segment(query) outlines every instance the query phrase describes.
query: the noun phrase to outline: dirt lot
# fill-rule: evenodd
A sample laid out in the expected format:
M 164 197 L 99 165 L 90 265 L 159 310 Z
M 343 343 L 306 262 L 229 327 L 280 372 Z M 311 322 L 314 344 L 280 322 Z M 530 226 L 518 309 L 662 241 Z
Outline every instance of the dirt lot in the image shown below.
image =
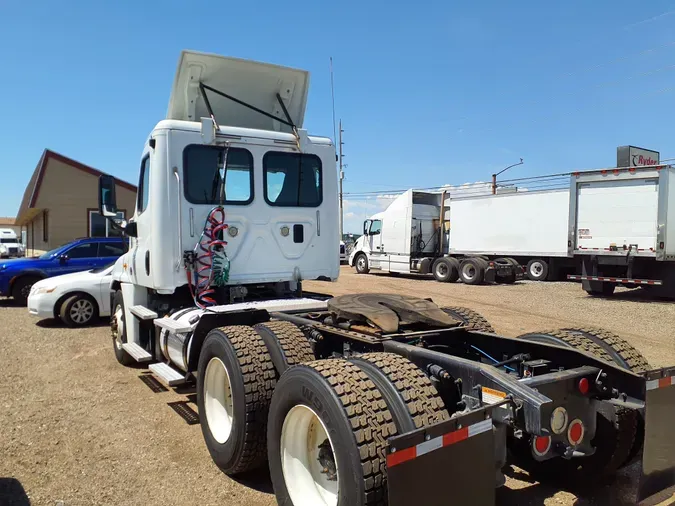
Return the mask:
M 95 328 L 72 330 L 50 320 L 38 322 L 8 301 L 0 301 L 0 348 L 2 355 L 0 430 L 0 505 L 83 505 L 227 505 L 258 506 L 275 504 L 268 477 L 263 473 L 235 481 L 222 474 L 211 462 L 198 424 L 188 424 L 167 404 L 182 401 L 196 410 L 192 391 L 162 391 L 155 394 L 140 378 L 147 375 L 145 369 L 125 369 L 114 360 L 106 322 Z M 675 363 L 675 342 L 673 335 L 675 304 L 649 301 L 638 291 L 617 293 L 614 299 L 591 299 L 575 284 L 520 283 L 510 286 L 482 286 L 446 285 L 423 279 L 380 275 L 358 276 L 345 266 L 339 283 L 307 283 L 307 289 L 336 294 L 359 292 L 396 292 L 432 298 L 441 305 L 463 305 L 483 313 L 498 331 L 512 337 L 528 331 L 574 325 L 601 326 L 626 336 L 655 367 Z M 635 469 L 625 470 L 613 486 L 601 486 L 595 493 L 582 497 L 532 482 L 524 472 L 508 468 L 508 486 L 498 491 L 498 505 L 592 505 L 627 504 L 629 487 L 634 483 Z

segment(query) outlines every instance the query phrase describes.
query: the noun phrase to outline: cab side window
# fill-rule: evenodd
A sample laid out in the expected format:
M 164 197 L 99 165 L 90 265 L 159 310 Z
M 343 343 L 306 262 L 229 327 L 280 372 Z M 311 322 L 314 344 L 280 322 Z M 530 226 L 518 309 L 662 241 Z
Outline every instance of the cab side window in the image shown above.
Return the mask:
M 137 207 L 139 215 L 147 208 L 149 196 L 150 159 L 148 154 L 142 161 L 140 178 L 137 197 Z
M 381 233 L 382 224 L 382 220 L 373 220 L 369 230 L 370 235 L 376 235 Z

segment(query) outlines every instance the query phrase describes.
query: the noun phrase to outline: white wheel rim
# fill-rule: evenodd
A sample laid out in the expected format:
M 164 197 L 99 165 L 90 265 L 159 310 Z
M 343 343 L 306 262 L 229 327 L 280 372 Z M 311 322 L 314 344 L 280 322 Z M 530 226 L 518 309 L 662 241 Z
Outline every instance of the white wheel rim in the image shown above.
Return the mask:
M 542 273 L 543 271 L 543 267 L 541 263 L 537 262 L 536 262 L 532 264 L 531 265 L 530 270 L 531 274 L 535 277 L 539 277 Z
M 114 338 L 115 345 L 119 351 L 122 349 L 122 337 L 124 334 L 124 330 L 123 309 L 121 305 L 117 305 L 115 309 L 113 326 Z
M 359 269 L 363 270 L 365 266 L 365 259 L 362 257 L 360 257 L 357 262 Z
M 223 362 L 218 357 L 213 357 L 209 362 L 206 368 L 204 383 L 204 404 L 207 423 L 210 431 L 215 440 L 220 444 L 224 444 L 229 438 L 232 431 L 233 417 L 233 398 L 230 380 L 228 372 Z
M 75 302 L 71 307 L 69 313 L 72 320 L 76 323 L 81 324 L 85 323 L 90 320 L 93 315 L 94 309 L 93 305 L 90 300 L 84 299 L 80 299 Z
M 444 277 L 448 273 L 448 269 L 446 265 L 444 263 L 440 263 L 437 267 L 437 273 L 440 277 Z
M 471 264 L 465 264 L 462 269 L 464 279 L 471 280 L 475 277 L 476 271 L 475 267 Z
M 286 416 L 283 424 L 280 445 L 282 469 L 287 490 L 294 506 L 338 506 L 339 474 L 335 460 L 335 471 L 334 478 L 327 473 L 326 469 L 319 459 L 320 445 L 327 440 L 334 456 L 334 446 L 322 421 L 312 409 L 304 405 L 297 405 L 290 410 Z M 326 450 L 324 445 L 324 456 Z

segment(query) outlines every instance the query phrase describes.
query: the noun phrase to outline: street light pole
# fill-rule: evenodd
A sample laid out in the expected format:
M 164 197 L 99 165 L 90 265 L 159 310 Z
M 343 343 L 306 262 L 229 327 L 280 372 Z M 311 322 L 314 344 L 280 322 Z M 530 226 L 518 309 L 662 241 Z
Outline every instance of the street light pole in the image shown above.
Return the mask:
M 520 162 L 508 166 L 499 172 L 492 175 L 492 195 L 496 194 L 497 184 L 497 176 L 503 173 L 507 170 L 513 167 L 520 165 L 524 163 L 523 158 L 520 158 Z

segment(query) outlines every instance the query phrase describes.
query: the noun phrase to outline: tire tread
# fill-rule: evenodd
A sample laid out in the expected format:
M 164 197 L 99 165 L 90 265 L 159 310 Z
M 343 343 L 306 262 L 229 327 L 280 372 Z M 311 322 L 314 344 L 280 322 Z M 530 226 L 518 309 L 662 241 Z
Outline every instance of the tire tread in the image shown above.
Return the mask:
M 491 324 L 479 313 L 468 308 L 455 306 L 451 307 L 440 308 L 448 314 L 458 319 L 463 322 L 463 326 L 470 330 L 481 331 L 491 333 L 496 333 Z

